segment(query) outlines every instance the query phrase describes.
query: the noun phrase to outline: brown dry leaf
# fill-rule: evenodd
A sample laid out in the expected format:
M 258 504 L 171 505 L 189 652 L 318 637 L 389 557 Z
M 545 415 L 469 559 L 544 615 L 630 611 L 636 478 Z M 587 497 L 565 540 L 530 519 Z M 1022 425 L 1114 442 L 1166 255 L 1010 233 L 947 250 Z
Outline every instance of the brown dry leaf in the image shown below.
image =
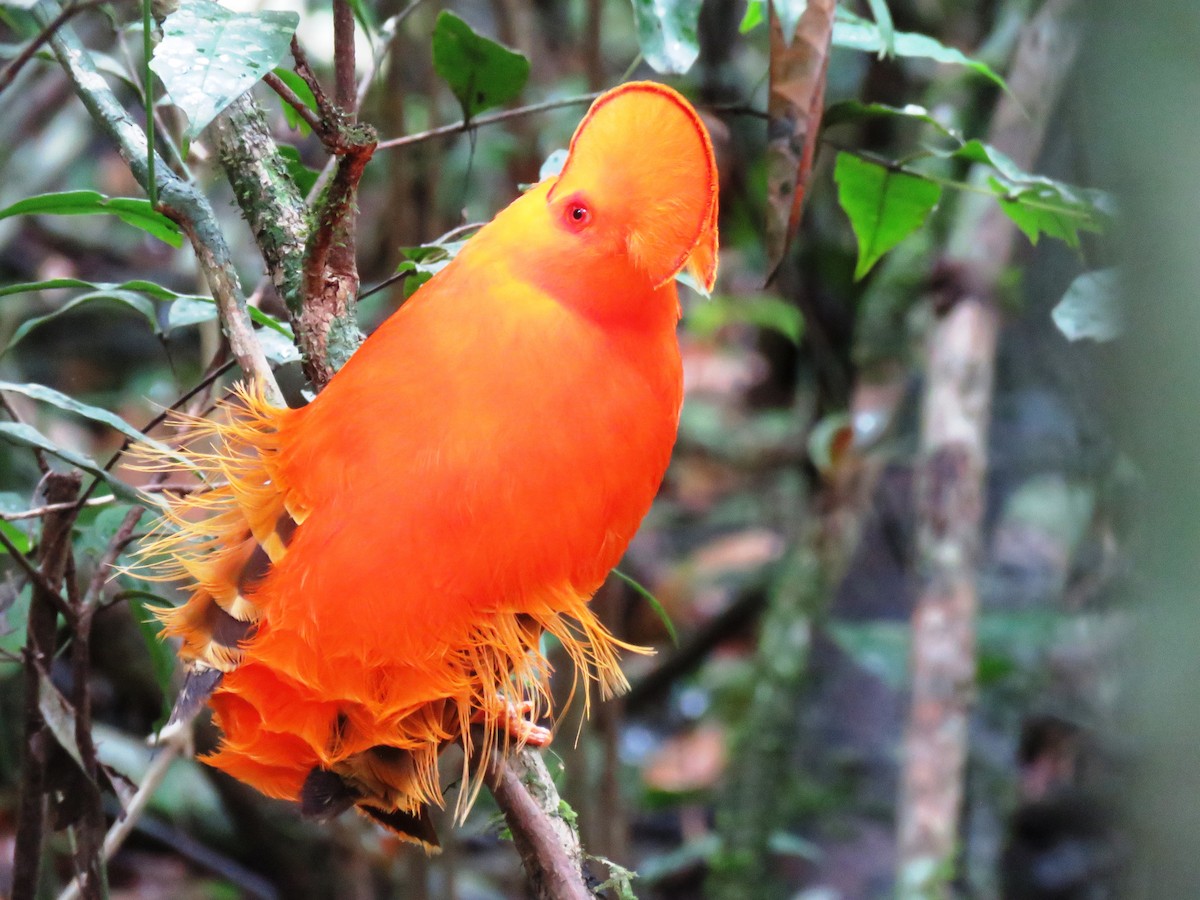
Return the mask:
M 768 175 L 766 241 L 768 256 L 769 282 L 774 276 L 798 228 L 807 183 L 811 170 L 824 104 L 825 87 L 836 0 L 810 0 L 797 23 L 795 36 L 790 45 L 785 40 L 780 21 L 772 6 L 770 18 L 770 65 L 769 78 L 767 168 Z
M 727 763 L 726 737 L 723 729 L 715 725 L 703 725 L 690 732 L 674 736 L 666 740 L 645 769 L 643 777 L 648 787 L 668 793 L 689 793 L 713 787 L 720 778 Z

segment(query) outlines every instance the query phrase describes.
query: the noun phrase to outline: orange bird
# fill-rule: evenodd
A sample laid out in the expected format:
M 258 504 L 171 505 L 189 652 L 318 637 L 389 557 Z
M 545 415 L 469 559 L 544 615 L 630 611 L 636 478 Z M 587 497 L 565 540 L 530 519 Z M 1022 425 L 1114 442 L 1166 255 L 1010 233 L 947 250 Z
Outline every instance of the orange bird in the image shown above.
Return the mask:
M 228 422 L 202 424 L 214 450 L 190 453 L 195 467 L 217 488 L 177 500 L 147 555 L 168 554 L 162 576 L 187 580 L 191 593 L 183 607 L 160 611 L 166 634 L 180 638 L 189 673 L 177 713 L 209 699 L 224 740 L 205 761 L 274 797 L 299 801 L 306 813 L 325 818 L 353 806 L 410 840 L 436 847 L 427 807 L 444 803 L 437 758 L 451 742 L 465 747 L 458 811 L 462 816 L 479 790 L 486 753 L 550 739 L 535 722 L 549 711 L 548 664 L 538 645 L 544 631 L 558 638 L 586 682 L 594 677 L 604 696 L 627 685 L 617 663 L 618 642 L 590 611 L 587 602 L 623 554 L 659 487 L 675 440 L 682 390 L 676 327 L 680 312 L 674 277 L 685 269 L 710 290 L 717 270 L 717 179 L 710 139 L 696 112 L 676 91 L 654 83 L 629 83 L 597 99 L 573 136 L 564 168 L 516 199 L 370 337 L 314 401 L 300 409 L 275 408 L 248 387 Z

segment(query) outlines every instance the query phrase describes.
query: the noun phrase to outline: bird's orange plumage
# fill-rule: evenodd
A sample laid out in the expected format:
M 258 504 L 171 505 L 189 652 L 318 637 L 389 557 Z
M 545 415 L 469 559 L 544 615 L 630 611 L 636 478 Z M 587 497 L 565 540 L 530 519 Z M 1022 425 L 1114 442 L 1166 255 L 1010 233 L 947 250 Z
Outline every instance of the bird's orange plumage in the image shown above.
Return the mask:
M 441 748 L 453 741 L 484 750 L 530 733 L 517 715 L 535 719 L 549 709 L 539 635 L 549 631 L 606 692 L 623 687 L 614 640 L 586 604 L 625 549 L 659 487 L 674 441 L 681 398 L 681 368 L 675 332 L 679 311 L 673 276 L 686 267 L 710 287 L 716 268 L 716 174 L 705 126 L 682 97 L 659 84 L 623 85 L 597 100 L 575 133 L 564 169 L 521 196 L 469 241 L 458 257 L 375 332 L 315 400 L 303 409 L 275 409 L 250 389 L 230 422 L 204 426 L 218 449 L 194 456 L 197 467 L 225 486 L 178 501 L 153 552 L 171 555 L 167 576 L 188 578 L 194 588 L 188 603 L 161 616 L 197 675 L 223 673 L 211 700 L 224 742 L 207 761 L 269 794 L 332 813 L 352 802 L 411 837 L 430 843 L 423 808 L 443 801 L 436 765 Z M 461 796 L 468 804 L 479 773 L 468 770 Z

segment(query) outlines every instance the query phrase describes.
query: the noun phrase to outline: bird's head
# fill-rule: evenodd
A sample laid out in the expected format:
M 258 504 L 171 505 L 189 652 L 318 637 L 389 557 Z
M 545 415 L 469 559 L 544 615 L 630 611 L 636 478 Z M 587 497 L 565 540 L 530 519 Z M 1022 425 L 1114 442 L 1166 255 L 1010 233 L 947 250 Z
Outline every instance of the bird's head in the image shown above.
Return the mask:
M 574 134 L 563 169 L 547 193 L 549 210 L 565 230 L 627 259 L 633 268 L 658 287 L 686 268 L 706 290 L 712 290 L 717 268 L 718 178 L 711 142 L 706 128 L 691 105 L 678 92 L 654 82 L 632 82 L 606 92 L 596 100 Z
M 581 275 L 589 269 L 589 261 L 596 264 L 592 270 L 625 271 L 658 288 L 685 268 L 705 290 L 712 289 L 716 274 L 716 165 L 707 129 L 687 100 L 666 86 L 649 82 L 625 83 L 599 97 L 577 128 L 558 178 L 545 181 L 535 193 L 545 201 L 536 217 L 549 216 L 559 259 L 576 266 Z

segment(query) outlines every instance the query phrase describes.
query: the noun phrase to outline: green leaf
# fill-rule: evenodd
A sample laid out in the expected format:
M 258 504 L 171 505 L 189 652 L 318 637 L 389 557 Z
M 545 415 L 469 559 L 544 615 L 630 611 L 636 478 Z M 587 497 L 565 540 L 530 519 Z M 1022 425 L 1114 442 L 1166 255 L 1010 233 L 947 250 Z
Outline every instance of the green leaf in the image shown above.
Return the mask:
M 880 620 L 865 621 L 830 621 L 827 626 L 829 634 L 840 649 L 853 659 L 855 663 L 873 674 L 895 690 L 905 687 L 908 674 L 910 635 L 908 622 Z
M 59 308 L 45 315 L 26 320 L 15 331 L 5 352 L 17 344 L 38 326 L 80 305 L 98 300 L 112 300 L 127 306 L 144 317 L 157 335 L 162 331 L 156 307 L 151 300 L 171 303 L 167 318 L 167 330 L 211 320 L 216 317 L 215 302 L 211 297 L 180 294 L 155 283 L 142 280 L 135 280 L 119 283 L 95 283 L 74 279 L 54 279 L 43 281 L 0 287 L 0 297 L 33 291 L 79 288 L 90 289 L 88 293 L 73 298 Z M 253 306 L 248 311 L 253 321 L 257 324 L 273 330 L 290 339 L 292 335 L 290 327 Z
M 276 66 L 286 53 L 299 20 L 298 13 L 267 11 L 256 13 L 235 13 L 210 0 L 183 0 L 179 7 L 164 20 L 162 26 L 164 37 L 157 48 L 150 66 L 162 81 L 173 103 L 187 115 L 189 123 L 184 139 L 194 140 L 217 115 Z
M 405 281 L 405 298 L 410 297 L 421 286 L 450 263 L 466 244 L 466 240 L 447 242 L 443 244 L 431 244 L 414 247 L 402 248 L 401 253 L 406 257 L 397 267 L 397 273 L 407 271 L 412 273 Z
M 522 55 L 476 33 L 466 22 L 450 11 L 444 9 L 437 17 L 432 39 L 432 49 L 435 72 L 446 81 L 462 107 L 464 119 L 468 120 L 480 112 L 507 102 L 519 94 L 528 79 L 530 68 L 528 60 Z
M 807 0 L 777 0 L 773 5 L 779 18 L 786 45 L 791 46 L 798 23 L 807 6 Z M 745 34 L 761 25 L 766 19 L 766 0 L 750 0 L 745 13 L 739 25 L 739 32 Z
M 689 70 L 699 55 L 698 21 L 702 0 L 632 0 L 638 43 L 645 61 L 656 71 L 663 74 L 682 74 Z
M 861 279 L 882 255 L 920 227 L 941 198 L 941 187 L 925 178 L 888 168 L 843 152 L 837 156 L 834 175 L 838 188 L 839 202 L 849 217 L 858 242 L 859 253 L 854 278 Z
M 669 615 L 659 600 L 647 589 L 634 579 L 617 569 L 611 571 L 629 586 L 647 602 L 660 620 L 667 632 L 674 646 L 679 646 L 677 631 Z
M 1027 173 L 1001 151 L 974 138 L 952 151 L 935 151 L 939 156 L 963 160 L 992 168 L 996 175 L 988 179 L 987 184 L 996 195 L 1002 209 L 1035 245 L 1042 232 L 1063 240 L 1070 246 L 1079 247 L 1079 231 L 1102 232 L 1109 226 L 1115 204 L 1106 192 L 1076 187 L 1044 176 Z
M 25 523 L 30 520 L 20 520 L 11 522 L 0 519 L 0 528 L 21 554 L 28 552 L 32 545 L 31 539 Z M 0 492 L 0 513 L 18 513 L 28 509 L 28 503 L 22 496 L 14 492 Z M 3 596 L 0 596 L 0 612 L 5 605 Z M 7 548 L 0 548 L 0 554 L 7 555 Z M 0 584 L 0 592 L 7 590 L 6 586 Z M 4 630 L 0 628 L 0 634 Z
M 315 96 L 306 81 L 295 72 L 285 68 L 279 67 L 274 69 L 274 74 L 282 81 L 314 112 L 318 111 Z M 299 130 L 302 135 L 308 135 L 312 129 L 291 104 L 279 98 L 284 116 L 290 128 Z
M 75 710 L 49 678 L 40 678 L 38 682 L 38 706 L 43 720 L 51 733 L 59 744 L 78 765 L 82 771 L 86 771 L 80 753 L 76 735 Z
M 33 383 L 20 384 L 0 381 L 0 392 L 17 393 L 34 400 L 52 405 L 62 410 L 105 425 L 117 431 L 132 441 L 146 445 L 157 451 L 178 458 L 185 463 L 170 447 L 149 437 L 116 414 L 104 409 L 86 404 L 46 386 Z
M 1001 77 L 985 63 L 972 59 L 958 50 L 945 46 L 935 39 L 924 34 L 895 31 L 890 49 L 896 56 L 912 58 L 925 58 L 938 62 L 965 66 L 1007 90 L 1007 85 Z M 878 24 L 859 17 L 839 6 L 832 36 L 833 46 L 877 54 L 889 52 L 889 47 Z
M 170 607 L 170 603 L 163 598 L 149 592 L 138 590 L 129 590 L 122 593 L 128 601 L 151 662 L 156 682 L 163 696 L 163 716 L 168 716 L 170 712 L 169 699 L 176 666 L 176 655 L 171 645 L 161 637 L 162 625 L 151 611 L 150 604 L 159 607 Z
M 280 144 L 277 149 L 287 168 L 288 173 L 302 196 L 307 196 L 316 182 L 319 175 L 317 171 L 304 165 L 298 149 L 290 145 Z
M 135 198 L 110 198 L 96 191 L 82 190 L 39 195 L 22 200 L 0 210 L 0 219 L 16 215 L 31 214 L 73 215 L 110 214 L 175 247 L 182 247 L 182 233 L 173 221 L 153 209 L 148 200 Z
M 300 359 L 300 352 L 291 338 L 271 329 L 263 329 L 255 333 L 267 359 L 277 366 L 295 362 Z
M 1054 187 L 1046 185 L 1031 187 L 1014 194 L 1007 192 L 1004 184 L 995 178 L 988 181 L 996 192 L 1002 209 L 1035 246 L 1042 233 L 1062 240 L 1074 249 L 1080 246 L 1079 231 L 1103 232 L 1108 222 L 1091 204 L 1072 198 Z
M 159 498 L 144 494 L 107 472 L 92 459 L 85 455 L 57 445 L 32 427 L 23 423 L 11 422 L 0 422 L 0 439 L 16 445 L 40 449 L 104 481 L 112 490 L 115 495 L 135 503 L 154 508 L 161 508 L 162 502 Z
M 854 100 L 837 102 L 827 107 L 821 124 L 826 128 L 850 122 L 857 122 L 865 118 L 885 117 L 906 119 L 932 127 L 941 134 L 953 140 L 957 146 L 962 144 L 962 137 L 956 130 L 948 127 L 934 117 L 926 108 L 912 104 L 900 107 L 879 103 L 864 103 Z
M 880 37 L 881 49 L 881 56 L 893 56 L 895 52 L 895 35 L 893 21 L 886 0 L 867 0 Z
M 1074 280 L 1052 312 L 1053 321 L 1066 338 L 1072 341 L 1090 339 L 1100 342 L 1110 341 L 1119 336 L 1123 329 L 1123 321 L 1117 271 L 1111 268 L 1081 274 Z
M 765 0 L 750 0 L 739 26 L 739 34 L 745 34 L 755 29 L 764 22 L 764 12 Z
M 111 300 L 125 305 L 145 318 L 157 333 L 158 326 L 154 303 L 136 292 L 115 288 L 90 292 L 74 298 L 52 312 L 26 320 L 15 330 L 8 344 L 0 354 L 6 353 L 19 343 L 32 331 L 43 324 L 79 306 L 99 300 Z
M 215 303 L 201 298 L 192 298 L 182 297 L 171 302 L 168 310 L 166 332 L 212 321 L 217 318 L 217 311 Z

